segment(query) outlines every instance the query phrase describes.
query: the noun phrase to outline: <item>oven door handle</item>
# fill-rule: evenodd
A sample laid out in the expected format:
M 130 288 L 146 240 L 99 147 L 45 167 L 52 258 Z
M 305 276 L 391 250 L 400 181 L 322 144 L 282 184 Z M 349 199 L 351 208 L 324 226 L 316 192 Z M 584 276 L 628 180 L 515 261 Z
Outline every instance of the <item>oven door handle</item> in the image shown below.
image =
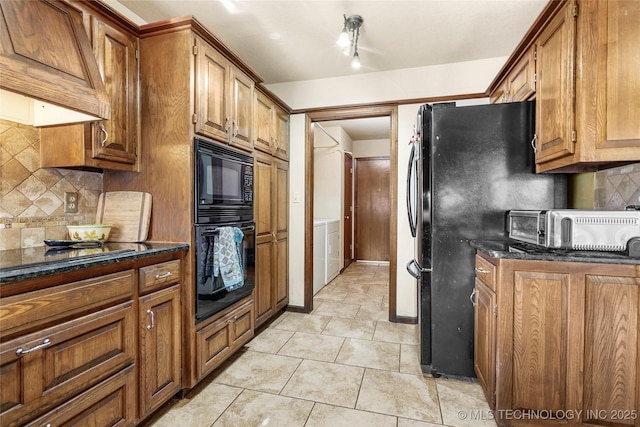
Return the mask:
M 204 230 L 203 231 L 203 235 L 207 235 L 218 234 L 219 232 L 220 227 L 214 227 L 212 228 L 208 228 Z M 238 227 L 241 231 L 245 232 L 250 231 L 254 231 L 255 229 L 255 225 L 252 225 L 248 226 Z

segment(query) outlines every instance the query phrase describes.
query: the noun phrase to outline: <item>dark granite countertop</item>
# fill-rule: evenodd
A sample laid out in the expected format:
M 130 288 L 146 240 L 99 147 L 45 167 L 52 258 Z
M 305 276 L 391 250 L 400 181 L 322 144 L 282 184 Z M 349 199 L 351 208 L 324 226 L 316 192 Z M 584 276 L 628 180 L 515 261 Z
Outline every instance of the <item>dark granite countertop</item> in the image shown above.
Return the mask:
M 508 239 L 504 240 L 470 240 L 471 246 L 484 253 L 494 258 L 553 261 L 596 263 L 623 264 L 640 265 L 640 258 L 628 256 L 625 252 L 616 252 L 582 251 L 563 249 L 550 249 Z
M 161 254 L 187 250 L 190 246 L 185 243 L 157 242 L 145 242 L 141 243 L 107 243 L 102 247 L 88 247 L 79 249 L 71 248 L 62 250 L 45 247 L 39 247 L 0 251 L 0 284 L 9 283 L 54 274 L 61 273 L 138 259 Z

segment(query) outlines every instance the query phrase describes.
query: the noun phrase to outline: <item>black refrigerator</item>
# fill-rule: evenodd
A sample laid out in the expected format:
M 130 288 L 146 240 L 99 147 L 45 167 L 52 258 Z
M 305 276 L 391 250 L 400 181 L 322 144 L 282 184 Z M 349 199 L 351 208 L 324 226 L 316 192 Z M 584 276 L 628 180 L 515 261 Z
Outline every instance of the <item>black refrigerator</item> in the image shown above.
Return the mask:
M 418 279 L 418 314 L 420 326 L 420 359 L 422 370 L 433 375 L 466 378 L 474 377 L 474 318 L 473 295 L 475 271 L 475 250 L 468 242 L 474 239 L 500 240 L 505 238 L 506 211 L 513 209 L 546 209 L 567 207 L 566 174 L 534 174 L 534 102 L 465 106 L 460 107 L 453 103 L 422 105 L 419 110 L 409 163 L 407 182 L 407 205 L 411 230 L 415 238 L 415 258 L 406 265 L 409 273 Z

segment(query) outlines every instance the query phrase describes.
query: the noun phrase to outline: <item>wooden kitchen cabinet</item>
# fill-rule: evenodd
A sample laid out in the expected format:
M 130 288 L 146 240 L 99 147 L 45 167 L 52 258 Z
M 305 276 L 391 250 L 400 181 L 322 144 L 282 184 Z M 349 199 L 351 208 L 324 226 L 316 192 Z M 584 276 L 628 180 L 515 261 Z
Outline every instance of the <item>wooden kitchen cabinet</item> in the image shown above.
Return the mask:
M 535 92 L 536 73 L 535 66 L 535 49 L 532 47 L 526 52 L 513 68 L 500 86 L 491 95 L 490 99 L 491 103 L 519 102 L 531 99 Z
M 495 409 L 496 351 L 496 334 L 497 300 L 495 290 L 495 266 L 480 256 L 476 256 L 476 278 L 475 283 L 474 340 L 475 344 L 474 359 L 474 370 L 491 409 Z
M 139 357 L 140 387 L 139 391 L 140 417 L 144 417 L 156 409 L 174 395 L 181 389 L 181 322 L 180 285 L 175 285 L 168 288 L 157 291 L 139 298 Z
M 288 163 L 270 156 L 256 154 L 254 162 L 254 213 L 256 224 L 256 285 L 254 293 L 256 304 L 256 326 L 260 325 L 269 319 L 278 311 L 288 304 Z
M 200 39 L 196 38 L 195 52 L 196 56 L 196 108 L 194 116 L 195 132 L 245 150 L 253 150 L 252 131 L 254 94 L 254 81 L 233 64 L 218 51 Z
M 215 369 L 231 354 L 251 339 L 254 335 L 255 323 L 254 304 L 252 298 L 248 297 L 241 301 L 236 305 L 226 310 L 210 322 L 206 324 L 197 331 L 197 338 L 199 351 L 197 357 L 197 377 L 203 377 Z
M 274 156 L 286 161 L 289 159 L 289 114 L 281 107 L 260 91 L 256 90 L 254 97 L 254 115 L 253 124 L 254 128 L 253 132 L 254 144 L 255 149 Z
M 107 18 L 98 15 L 84 3 L 73 3 L 85 13 L 86 27 L 111 106 L 111 119 L 95 122 L 47 127 L 41 129 L 41 167 L 90 167 L 134 171 L 138 170 L 138 154 L 140 142 L 139 117 L 139 95 L 138 38 L 129 30 L 118 25 Z
M 565 413 L 580 417 L 568 420 L 577 424 L 640 425 L 637 414 L 640 403 L 640 343 L 638 335 L 640 324 L 640 269 L 634 265 L 542 261 L 492 258 L 479 251 L 476 260 L 476 309 L 475 366 L 479 381 L 500 425 L 554 424 L 548 420 L 523 417 L 515 418 L 504 415 L 515 409 L 529 415 L 542 411 Z M 495 297 L 487 280 L 477 271 L 488 266 L 494 265 Z M 612 417 L 625 414 L 627 418 L 614 421 Z M 495 395 L 495 406 L 490 398 Z

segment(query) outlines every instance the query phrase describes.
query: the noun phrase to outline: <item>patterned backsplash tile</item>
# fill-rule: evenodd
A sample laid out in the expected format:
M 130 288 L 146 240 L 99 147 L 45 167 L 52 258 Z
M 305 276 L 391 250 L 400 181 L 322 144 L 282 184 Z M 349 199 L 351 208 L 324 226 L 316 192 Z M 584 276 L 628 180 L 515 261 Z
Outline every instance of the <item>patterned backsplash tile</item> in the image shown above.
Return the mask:
M 82 171 L 58 168 L 40 168 L 40 130 L 36 128 L 0 119 L 0 250 L 44 246 L 43 239 L 65 239 L 67 235 L 66 224 L 94 223 L 98 198 L 102 191 L 102 174 L 97 172 Z M 64 192 L 77 192 L 79 196 L 78 213 L 70 214 L 64 212 Z
M 637 163 L 629 165 L 596 172 L 594 189 L 595 193 L 595 208 L 608 210 L 619 209 L 623 209 L 629 205 L 640 205 L 640 163 Z

